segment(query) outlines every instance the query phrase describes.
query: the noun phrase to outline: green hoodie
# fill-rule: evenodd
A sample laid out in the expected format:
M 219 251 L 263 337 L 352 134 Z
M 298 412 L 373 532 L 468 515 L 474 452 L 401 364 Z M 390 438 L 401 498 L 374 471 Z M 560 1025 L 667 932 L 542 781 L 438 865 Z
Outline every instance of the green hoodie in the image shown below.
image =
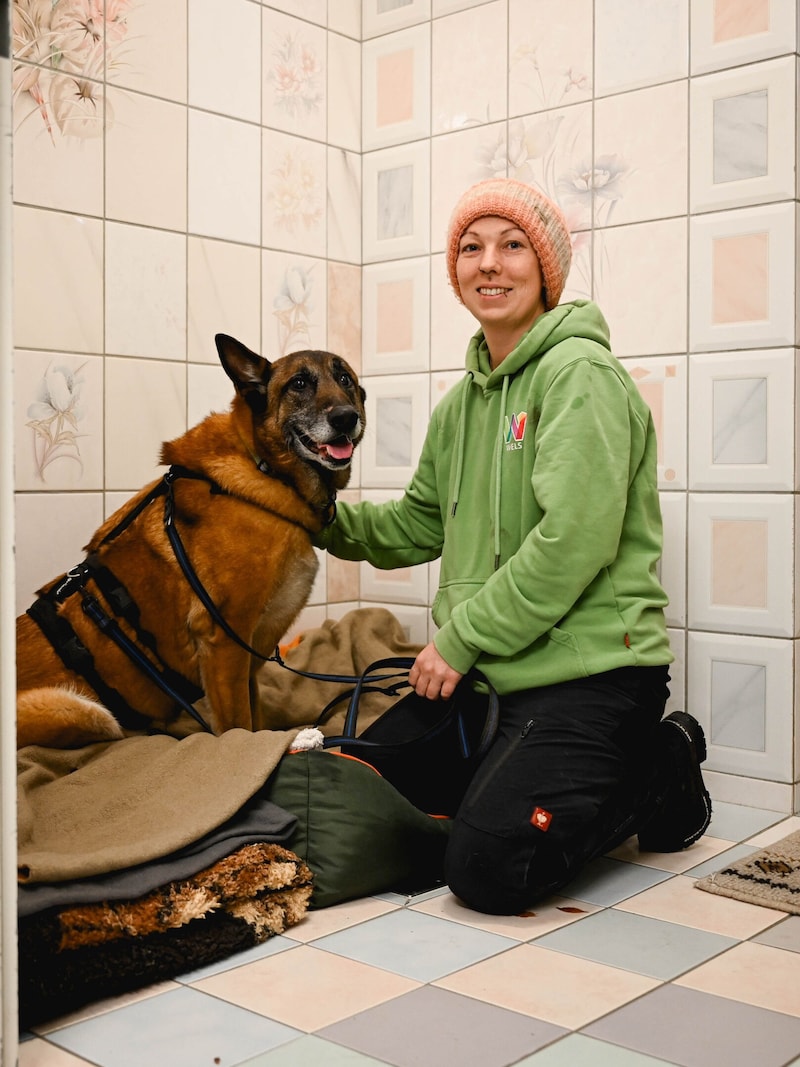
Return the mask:
M 416 471 L 401 500 L 382 504 L 339 504 L 336 522 L 319 537 L 318 545 L 345 559 L 366 559 L 378 568 L 402 567 L 441 558 L 440 582 L 432 613 L 439 629 L 433 641 L 443 658 L 461 674 L 476 664 L 501 694 L 566 681 L 624 666 L 668 664 L 672 659 L 663 612 L 667 599 L 656 573 L 663 542 L 656 473 L 656 436 L 650 412 L 629 375 L 610 351 L 608 327 L 598 307 L 589 301 L 574 301 L 542 315 L 494 371 L 481 330 L 471 339 L 466 358 L 466 375 L 435 407 Z

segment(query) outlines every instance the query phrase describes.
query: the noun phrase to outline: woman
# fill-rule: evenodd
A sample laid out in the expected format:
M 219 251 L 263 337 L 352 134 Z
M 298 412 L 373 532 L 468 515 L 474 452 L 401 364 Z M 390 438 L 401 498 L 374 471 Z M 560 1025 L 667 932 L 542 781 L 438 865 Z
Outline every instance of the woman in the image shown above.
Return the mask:
M 701 727 L 681 711 L 663 719 L 671 659 L 664 616 L 667 599 L 656 574 L 663 539 L 656 478 L 656 440 L 651 414 L 627 372 L 610 352 L 608 327 L 598 307 L 587 300 L 558 305 L 571 263 L 571 237 L 559 207 L 535 189 L 512 179 L 491 179 L 468 189 L 456 205 L 447 232 L 447 267 L 454 292 L 481 325 L 466 349 L 466 374 L 434 410 L 416 472 L 399 502 L 339 506 L 338 517 L 318 543 L 337 555 L 389 569 L 441 558 L 440 586 L 432 611 L 439 631 L 417 657 L 409 676 L 416 693 L 432 700 L 449 697 L 461 677 L 474 665 L 489 678 L 501 696 L 501 730 L 455 818 L 444 873 L 453 892 L 476 911 L 518 913 L 573 878 L 586 862 L 638 831 L 641 848 L 673 852 L 700 838 L 711 816 L 699 765 L 706 756 Z

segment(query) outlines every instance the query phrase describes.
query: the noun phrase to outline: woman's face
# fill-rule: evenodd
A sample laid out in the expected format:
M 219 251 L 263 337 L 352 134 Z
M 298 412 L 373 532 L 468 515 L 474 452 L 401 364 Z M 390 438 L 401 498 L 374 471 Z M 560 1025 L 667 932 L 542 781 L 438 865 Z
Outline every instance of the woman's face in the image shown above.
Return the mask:
M 538 259 L 525 232 L 508 219 L 486 215 L 472 222 L 461 237 L 456 264 L 456 274 L 463 303 L 485 329 L 499 329 L 522 335 L 545 310 L 542 273 Z

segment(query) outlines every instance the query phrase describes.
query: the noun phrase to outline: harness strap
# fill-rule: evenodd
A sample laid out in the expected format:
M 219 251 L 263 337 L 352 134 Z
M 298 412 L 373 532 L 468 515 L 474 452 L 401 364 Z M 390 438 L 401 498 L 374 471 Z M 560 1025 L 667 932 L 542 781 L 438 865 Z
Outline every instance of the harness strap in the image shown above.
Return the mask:
M 102 703 L 114 716 L 124 729 L 141 730 L 150 727 L 150 720 L 130 706 L 116 689 L 106 683 L 96 670 L 92 654 L 80 640 L 68 620 L 59 614 L 51 600 L 40 595 L 27 610 L 27 614 L 33 619 L 67 668 L 83 677 L 98 695 Z
M 134 632 L 137 643 L 147 649 L 156 659 L 159 665 L 161 676 L 167 684 L 187 702 L 193 704 L 204 696 L 203 689 L 164 662 L 159 654 L 155 637 L 141 626 L 139 607 L 131 597 L 126 588 L 108 568 L 100 563 L 97 555 L 90 555 L 86 562 L 91 576 L 114 614 L 125 620 Z

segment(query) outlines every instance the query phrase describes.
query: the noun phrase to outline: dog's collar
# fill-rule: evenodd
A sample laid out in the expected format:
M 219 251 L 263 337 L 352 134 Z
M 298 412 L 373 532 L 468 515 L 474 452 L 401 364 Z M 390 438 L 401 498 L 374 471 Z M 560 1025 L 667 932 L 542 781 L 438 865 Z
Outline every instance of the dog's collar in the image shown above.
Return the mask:
M 255 452 L 248 448 L 249 453 L 258 471 L 266 476 L 276 479 L 297 492 L 297 487 L 291 478 L 273 468 Z M 329 493 L 328 501 L 321 507 L 314 506 L 309 501 L 305 501 L 312 510 L 318 512 L 321 516 L 323 527 L 327 527 L 334 522 L 336 515 L 336 491 Z

